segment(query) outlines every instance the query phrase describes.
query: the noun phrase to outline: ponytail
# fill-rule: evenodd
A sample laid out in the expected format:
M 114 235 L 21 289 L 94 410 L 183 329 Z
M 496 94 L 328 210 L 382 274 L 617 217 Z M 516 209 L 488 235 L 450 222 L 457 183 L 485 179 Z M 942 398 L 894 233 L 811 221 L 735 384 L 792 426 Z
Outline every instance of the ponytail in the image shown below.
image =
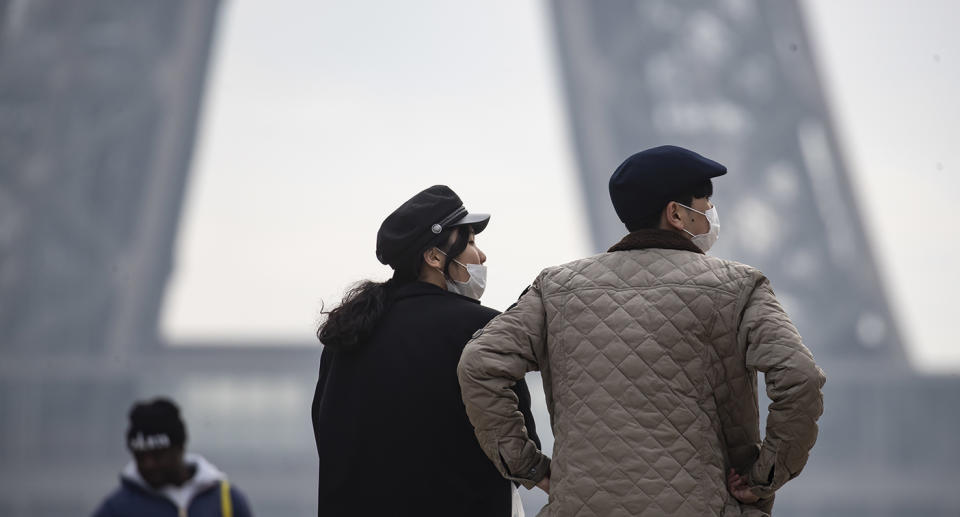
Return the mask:
M 377 282 L 368 280 L 358 283 L 346 292 L 340 305 L 328 312 L 320 311 L 328 317 L 318 328 L 316 336 L 324 346 L 346 351 L 354 349 L 372 336 L 380 320 L 389 307 L 389 293 L 397 286 L 417 280 L 423 261 L 422 253 L 435 245 L 450 257 L 459 256 L 467 247 L 471 231 L 459 231 L 457 226 L 445 230 L 416 254 L 411 254 L 393 264 L 394 276 L 385 282 Z M 447 278 L 452 260 L 447 259 L 442 272 Z
M 386 309 L 388 304 L 388 292 L 394 283 L 393 279 L 384 282 L 364 281 L 356 285 L 346 293 L 341 304 L 332 310 L 322 314 L 327 314 L 327 319 L 318 327 L 317 336 L 324 346 L 344 350 L 350 350 L 370 337 Z

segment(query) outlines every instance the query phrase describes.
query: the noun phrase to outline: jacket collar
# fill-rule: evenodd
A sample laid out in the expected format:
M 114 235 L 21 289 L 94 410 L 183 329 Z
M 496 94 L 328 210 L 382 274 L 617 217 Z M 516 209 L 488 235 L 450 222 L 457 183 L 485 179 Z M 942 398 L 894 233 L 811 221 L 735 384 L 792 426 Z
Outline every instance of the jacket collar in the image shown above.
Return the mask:
M 451 296 L 466 300 L 476 304 L 481 304 L 478 300 L 463 296 L 449 291 L 436 285 L 425 282 L 419 281 L 407 282 L 396 286 L 390 296 L 391 300 L 396 300 L 424 296 Z
M 199 454 L 186 453 L 183 461 L 196 467 L 196 471 L 193 477 L 185 482 L 185 486 L 189 487 L 190 491 L 188 502 L 200 494 L 218 485 L 221 481 L 226 479 L 226 475 L 215 466 Z M 138 472 L 135 462 L 130 461 L 120 473 L 121 483 L 132 488 L 169 501 L 179 507 L 176 501 L 172 500 L 162 489 L 155 489 L 147 483 Z
M 607 251 L 610 252 L 653 248 L 683 250 L 703 254 L 703 252 L 691 241 L 682 235 L 671 231 L 659 229 L 641 229 L 628 234 L 616 244 Z

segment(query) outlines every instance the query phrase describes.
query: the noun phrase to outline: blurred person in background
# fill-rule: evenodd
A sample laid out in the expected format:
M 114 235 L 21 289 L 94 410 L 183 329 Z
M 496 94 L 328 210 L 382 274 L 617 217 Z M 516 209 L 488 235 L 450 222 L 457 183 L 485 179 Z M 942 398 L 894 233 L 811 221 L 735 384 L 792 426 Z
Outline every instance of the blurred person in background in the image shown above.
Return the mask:
M 821 389 L 825 378 L 761 272 L 749 266 L 705 255 L 719 236 L 719 218 L 711 200 L 714 178 L 726 174 L 725 166 L 686 149 L 664 145 L 630 156 L 612 175 L 609 186 L 614 208 L 630 233 L 606 253 L 543 270 L 517 304 L 479 331 L 465 348 L 458 371 L 466 407 L 484 450 L 505 476 L 527 482 L 547 481 L 550 500 L 540 515 L 621 515 L 644 516 L 769 515 L 777 489 L 801 472 L 815 442 L 823 406 Z M 555 439 L 553 462 L 532 445 L 517 411 L 516 399 L 504 389 L 533 369 L 541 371 Z M 770 404 L 764 440 L 760 439 L 756 371 L 763 372 Z
M 129 412 L 129 427 L 126 434 L 127 446 L 134 459 L 120 473 L 120 487 L 107 497 L 96 511 L 93 517 L 252 517 L 245 496 L 235 487 L 230 485 L 225 475 L 200 455 L 185 452 L 187 433 L 178 408 L 171 400 L 158 398 L 152 401 L 136 403 Z
M 394 270 L 387 282 L 366 281 L 350 290 L 317 331 L 324 348 L 311 412 L 319 458 L 319 516 L 363 515 L 491 517 L 523 514 L 515 488 L 499 474 L 480 448 L 464 409 L 455 371 L 464 345 L 471 335 L 499 313 L 479 303 L 486 283 L 486 255 L 476 246 L 475 237 L 488 225 L 489 215 L 468 213 L 459 197 L 447 186 L 435 185 L 415 195 L 386 217 L 377 234 L 376 257 Z M 530 395 L 524 379 L 518 378 L 507 388 L 526 432 L 540 448 L 530 408 Z

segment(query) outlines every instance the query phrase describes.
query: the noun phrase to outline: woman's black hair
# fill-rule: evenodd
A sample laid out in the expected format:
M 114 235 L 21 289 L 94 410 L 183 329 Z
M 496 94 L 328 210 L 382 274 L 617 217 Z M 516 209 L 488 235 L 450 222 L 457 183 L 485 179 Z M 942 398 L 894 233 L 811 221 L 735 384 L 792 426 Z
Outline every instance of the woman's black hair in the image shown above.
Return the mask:
M 468 229 L 468 227 L 453 227 L 442 232 L 432 241 L 404 264 L 395 265 L 393 277 L 385 282 L 366 280 L 355 285 L 346 292 L 339 306 L 327 312 L 320 311 L 328 317 L 318 326 L 317 337 L 324 346 L 342 350 L 353 349 L 370 338 L 389 305 L 389 293 L 398 286 L 417 280 L 423 261 L 423 253 L 433 247 L 437 247 L 446 254 L 443 270 L 444 277 L 449 277 L 449 267 L 453 263 L 452 258 L 459 256 L 467 247 L 472 231 L 456 231 L 457 228 Z
M 642 229 L 646 229 L 657 228 L 660 223 L 660 218 L 664 208 L 672 201 L 683 204 L 690 207 L 694 198 L 710 198 L 713 194 L 713 187 L 711 179 L 706 180 L 680 192 L 674 194 L 663 199 L 656 211 L 651 213 L 642 219 L 634 222 L 628 226 L 628 230 L 632 232 Z

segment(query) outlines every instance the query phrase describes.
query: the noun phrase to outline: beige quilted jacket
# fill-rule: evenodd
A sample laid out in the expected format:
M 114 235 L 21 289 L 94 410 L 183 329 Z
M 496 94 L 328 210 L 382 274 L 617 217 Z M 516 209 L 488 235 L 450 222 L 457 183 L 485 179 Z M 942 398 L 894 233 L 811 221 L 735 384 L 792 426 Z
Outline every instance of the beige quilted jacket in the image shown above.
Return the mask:
M 765 515 L 771 510 L 774 492 L 803 469 L 818 432 L 816 422 L 822 411 L 823 375 L 762 274 L 750 266 L 703 255 L 684 237 L 657 229 L 631 233 L 610 252 L 544 270 L 516 305 L 478 331 L 463 352 L 458 370 L 465 406 L 482 448 L 505 476 L 531 487 L 550 470 L 550 501 L 540 515 L 559 516 Z M 527 372 L 541 370 L 555 441 L 552 463 L 527 436 L 515 396 L 509 387 Z M 732 467 L 748 475 L 754 492 L 763 498 L 755 505 L 742 505 L 727 492 L 724 474 Z M 770 404 L 765 437 L 760 439 L 756 371 L 763 372 Z

